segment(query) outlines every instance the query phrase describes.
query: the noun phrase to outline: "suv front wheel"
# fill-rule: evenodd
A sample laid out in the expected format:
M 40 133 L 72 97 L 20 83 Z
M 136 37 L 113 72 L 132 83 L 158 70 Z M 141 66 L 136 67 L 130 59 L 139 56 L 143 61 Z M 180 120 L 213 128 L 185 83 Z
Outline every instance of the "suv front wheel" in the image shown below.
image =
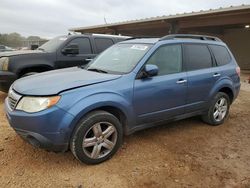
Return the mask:
M 217 93 L 211 102 L 210 105 L 208 112 L 202 116 L 203 121 L 208 124 L 211 125 L 215 126 L 223 124 L 226 118 L 228 117 L 230 105 L 230 100 L 227 94 L 222 92 L 218 92 L 220 93 Z
M 71 139 L 70 148 L 75 157 L 80 161 L 89 164 L 97 164 L 102 162 L 112 157 L 117 151 L 122 144 L 123 136 L 122 126 L 118 119 L 113 115 L 105 111 L 95 111 L 90 113 L 80 121 L 75 130 L 73 134 Z

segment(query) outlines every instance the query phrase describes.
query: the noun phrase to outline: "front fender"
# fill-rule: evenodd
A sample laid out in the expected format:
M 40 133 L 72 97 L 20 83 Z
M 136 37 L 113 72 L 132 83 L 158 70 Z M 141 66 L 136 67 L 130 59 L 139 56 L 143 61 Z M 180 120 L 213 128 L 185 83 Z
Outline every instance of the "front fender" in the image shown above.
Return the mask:
M 108 93 L 104 92 L 106 93 L 101 93 L 90 95 L 86 97 L 83 98 L 72 105 L 67 111 L 71 114 L 75 116 L 74 120 L 70 126 L 73 129 L 79 120 L 85 115 L 89 112 L 102 107 L 113 107 L 118 109 L 124 113 L 124 114 L 127 118 L 127 125 L 132 125 L 135 121 L 134 113 L 133 111 L 132 104 L 122 96 L 118 94 L 114 93 Z
M 55 54 L 51 53 L 44 53 L 46 54 L 40 53 L 42 54 L 31 54 L 12 56 L 10 58 L 10 62 L 9 67 L 10 71 L 14 72 L 17 74 L 19 74 L 21 70 L 32 67 L 45 66 L 53 68 L 54 66 Z

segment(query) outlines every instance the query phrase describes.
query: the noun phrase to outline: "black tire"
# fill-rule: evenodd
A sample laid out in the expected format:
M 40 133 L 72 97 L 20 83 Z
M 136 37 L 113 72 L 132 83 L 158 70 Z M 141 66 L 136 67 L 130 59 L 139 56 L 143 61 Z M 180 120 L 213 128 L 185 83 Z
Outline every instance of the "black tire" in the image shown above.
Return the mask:
M 209 109 L 206 114 L 205 113 L 202 117 L 202 120 L 206 123 L 213 126 L 217 126 L 223 124 L 226 119 L 228 118 L 230 106 L 230 100 L 227 94 L 223 92 L 218 92 L 214 97 L 211 102 L 210 105 Z M 215 111 L 214 113 L 216 107 L 215 107 L 217 102 L 223 98 L 226 100 L 227 107 L 226 105 L 226 112 L 224 116 L 221 120 L 216 119 L 214 116 Z
M 80 161 L 87 164 L 97 164 L 107 160 L 111 158 L 118 150 L 122 144 L 123 140 L 123 131 L 122 126 L 118 119 L 113 115 L 105 111 L 97 110 L 99 111 L 94 111 L 88 114 L 80 120 L 80 121 L 76 127 L 71 137 L 70 146 L 70 148 L 74 156 Z M 87 153 L 87 149 L 83 147 L 83 141 L 87 135 L 91 133 L 90 131 L 92 131 L 93 135 L 91 136 L 96 138 L 93 130 L 94 125 L 98 124 L 98 123 L 102 124 L 99 122 L 106 122 L 115 127 L 116 133 L 116 140 L 112 149 L 104 156 L 100 158 L 91 158 Z M 102 144 L 100 143 L 97 144 L 93 146 L 90 146 L 90 149 L 95 147 L 99 144 Z M 101 146 L 102 149 L 106 149 L 105 147 Z
M 21 76 L 21 78 L 33 75 L 39 73 L 37 72 L 29 72 L 27 73 L 26 73 Z

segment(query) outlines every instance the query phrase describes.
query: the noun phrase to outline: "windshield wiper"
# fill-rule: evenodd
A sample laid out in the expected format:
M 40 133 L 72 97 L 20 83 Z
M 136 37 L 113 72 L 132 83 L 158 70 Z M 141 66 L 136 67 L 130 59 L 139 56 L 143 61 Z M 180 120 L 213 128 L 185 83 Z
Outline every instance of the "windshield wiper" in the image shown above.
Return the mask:
M 93 71 L 101 73 L 108 73 L 108 72 L 100 69 L 94 68 L 90 68 L 86 70 L 91 71 Z

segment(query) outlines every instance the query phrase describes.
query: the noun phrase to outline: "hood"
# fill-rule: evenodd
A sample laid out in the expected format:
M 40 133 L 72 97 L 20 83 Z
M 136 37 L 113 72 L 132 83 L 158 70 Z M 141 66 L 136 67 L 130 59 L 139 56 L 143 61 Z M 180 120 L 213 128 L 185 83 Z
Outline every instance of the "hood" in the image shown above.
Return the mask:
M 44 53 L 43 51 L 37 50 L 19 50 L 15 51 L 10 51 L 2 52 L 0 53 L 0 57 L 7 57 L 19 55 L 33 54 L 37 54 Z
M 120 75 L 116 75 L 100 73 L 85 70 L 77 67 L 72 67 L 74 68 L 69 68 L 42 73 L 22 78 L 14 82 L 12 88 L 19 93 L 25 95 L 41 96 L 46 95 L 46 96 L 51 95 L 55 95 L 63 91 L 75 88 L 84 86 L 91 85 L 116 79 L 122 76 Z

